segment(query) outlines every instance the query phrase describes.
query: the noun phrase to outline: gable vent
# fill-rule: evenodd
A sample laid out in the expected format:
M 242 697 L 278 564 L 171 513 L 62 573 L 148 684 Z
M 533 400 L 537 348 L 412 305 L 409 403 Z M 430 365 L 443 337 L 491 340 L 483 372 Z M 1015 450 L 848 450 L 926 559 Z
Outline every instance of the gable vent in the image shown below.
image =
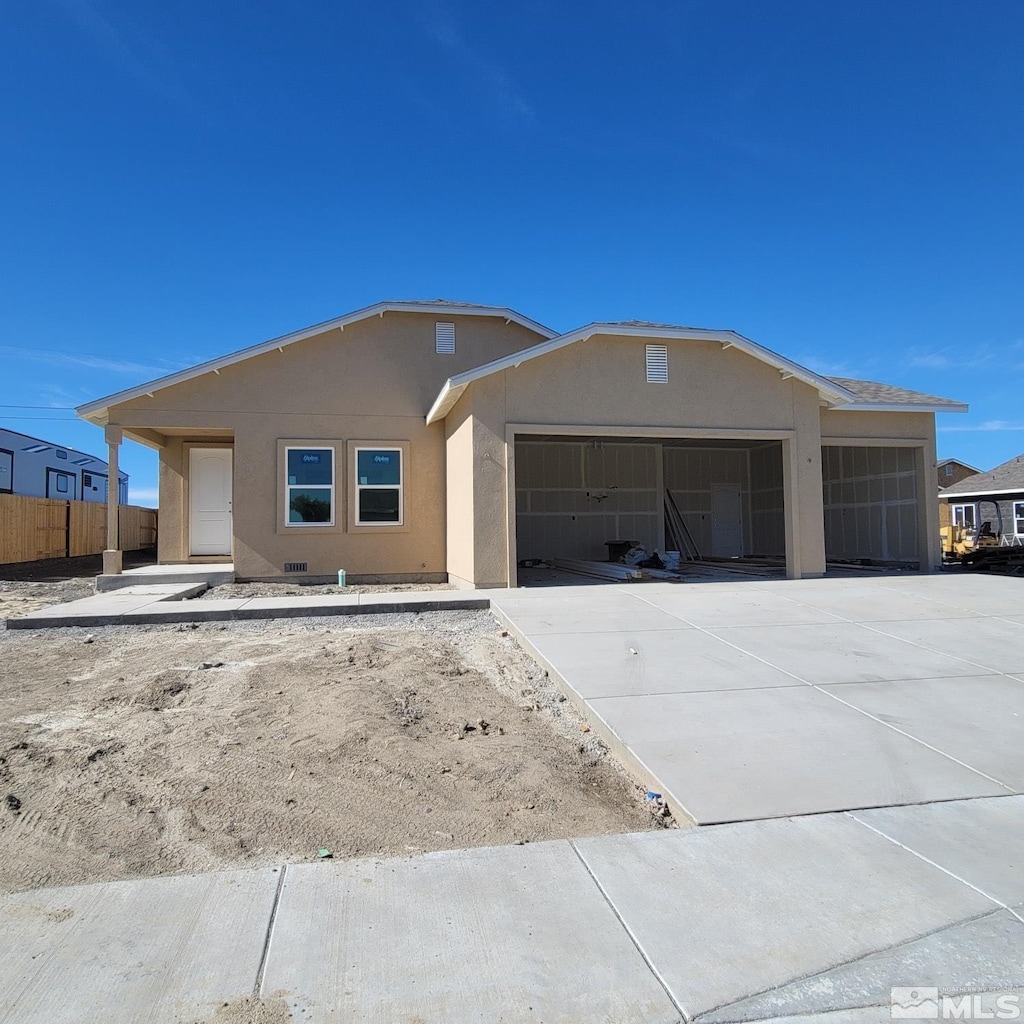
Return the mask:
M 657 383 L 668 383 L 668 375 L 667 346 L 647 344 L 646 349 L 646 378 L 648 382 Z
M 455 323 L 447 323 L 437 322 L 435 325 L 435 346 L 437 354 L 455 354 Z

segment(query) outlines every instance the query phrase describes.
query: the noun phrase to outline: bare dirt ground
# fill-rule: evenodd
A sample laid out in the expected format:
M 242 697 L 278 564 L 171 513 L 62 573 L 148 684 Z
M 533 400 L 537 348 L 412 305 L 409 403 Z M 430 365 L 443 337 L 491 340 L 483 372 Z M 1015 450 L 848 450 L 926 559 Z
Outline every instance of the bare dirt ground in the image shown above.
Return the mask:
M 456 589 L 449 583 L 436 584 L 365 584 L 351 585 L 341 588 L 334 584 L 309 584 L 266 582 L 220 584 L 201 594 L 200 599 L 236 599 L 243 598 L 355 594 L 409 591 L 448 591 Z
M 0 632 L 0 891 L 315 858 L 324 850 L 334 857 L 407 855 L 432 850 L 642 830 L 668 823 L 656 813 L 545 675 L 485 612 L 368 617 L 354 623 L 309 619 L 278 622 Z
M 73 579 L 52 583 L 0 580 L 0 620 L 22 616 L 41 608 L 60 603 L 64 603 L 91 596 L 95 593 L 94 579 Z

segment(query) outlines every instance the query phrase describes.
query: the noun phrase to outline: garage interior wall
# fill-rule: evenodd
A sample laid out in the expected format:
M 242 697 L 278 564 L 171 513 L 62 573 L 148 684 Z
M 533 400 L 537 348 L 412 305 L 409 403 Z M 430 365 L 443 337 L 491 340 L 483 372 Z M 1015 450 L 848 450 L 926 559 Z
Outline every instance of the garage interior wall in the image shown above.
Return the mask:
M 548 438 L 515 440 L 517 558 L 524 559 L 559 557 L 604 560 L 608 557 L 607 540 L 638 540 L 650 550 L 665 551 L 664 492 L 670 491 L 700 551 L 706 555 L 785 555 L 782 450 L 778 442 L 753 446 L 735 441 L 658 440 Z
M 660 544 L 659 479 L 660 445 L 621 443 L 602 440 L 572 441 L 517 441 L 515 446 L 516 468 L 517 552 L 520 559 L 565 557 L 592 560 L 607 560 L 606 540 L 637 539 L 653 552 Z
M 920 558 L 918 518 L 917 474 L 914 448 L 893 447 L 824 446 L 822 450 L 822 472 L 826 559 L 918 563 Z

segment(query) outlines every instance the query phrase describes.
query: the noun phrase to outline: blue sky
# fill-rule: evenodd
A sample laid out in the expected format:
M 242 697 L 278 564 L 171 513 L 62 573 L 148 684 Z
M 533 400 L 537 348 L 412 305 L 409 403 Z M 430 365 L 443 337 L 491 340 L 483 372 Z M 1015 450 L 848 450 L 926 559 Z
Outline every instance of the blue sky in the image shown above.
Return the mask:
M 507 305 L 562 331 L 592 320 L 640 318 L 738 331 L 821 372 L 882 380 L 970 402 L 971 414 L 939 416 L 939 452 L 986 469 L 1024 450 L 1024 69 L 1024 3 L 932 0 L 633 2 L 387 3 L 100 0 L 37 0 L 0 8 L 0 425 L 102 454 L 100 430 L 71 420 L 67 407 L 386 298 L 444 297 Z M 122 455 L 138 502 L 155 499 L 156 456 L 131 444 Z

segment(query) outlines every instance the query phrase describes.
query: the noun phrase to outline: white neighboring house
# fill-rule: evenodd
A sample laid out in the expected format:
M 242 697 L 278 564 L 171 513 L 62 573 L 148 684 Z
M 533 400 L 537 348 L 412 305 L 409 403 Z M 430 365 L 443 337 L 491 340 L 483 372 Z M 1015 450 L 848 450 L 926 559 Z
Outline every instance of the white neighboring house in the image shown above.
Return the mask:
M 0 492 L 29 496 L 87 501 L 103 503 L 107 500 L 108 466 L 106 462 L 89 454 L 6 429 L 0 428 Z M 119 473 L 118 504 L 127 504 L 128 474 Z

